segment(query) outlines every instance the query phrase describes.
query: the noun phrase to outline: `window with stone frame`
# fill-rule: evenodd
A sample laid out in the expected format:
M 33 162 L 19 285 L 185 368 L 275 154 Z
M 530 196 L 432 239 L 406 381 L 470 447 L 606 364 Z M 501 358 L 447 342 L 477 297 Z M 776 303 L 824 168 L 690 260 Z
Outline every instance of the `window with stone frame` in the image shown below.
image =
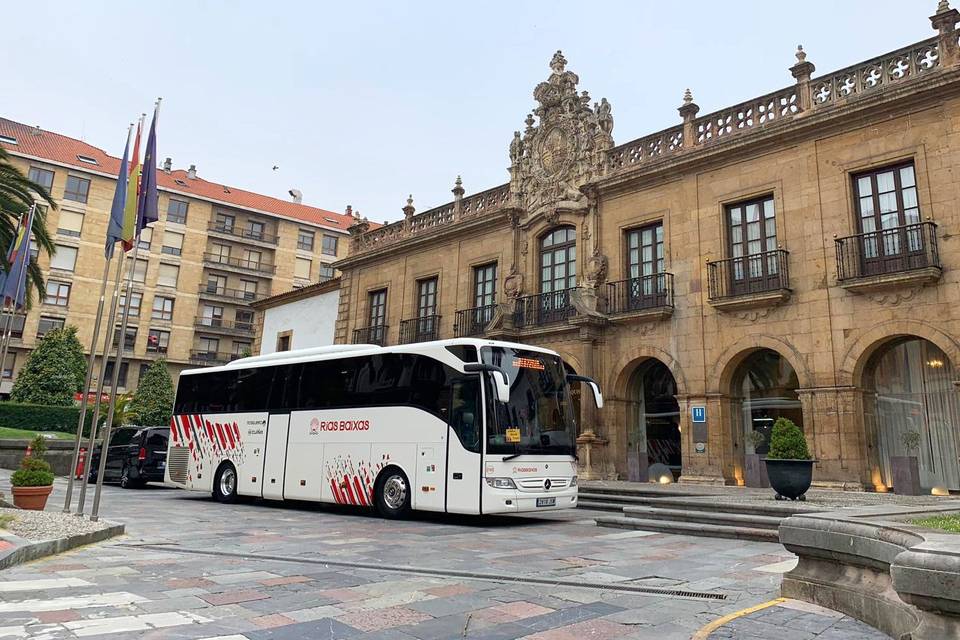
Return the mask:
M 129 317 L 139 317 L 141 308 L 143 294 L 140 292 L 133 291 L 130 297 L 131 301 L 131 305 L 129 313 Z M 120 308 L 120 312 L 122 313 L 125 306 L 127 297 L 126 294 L 121 294 L 119 302 Z
M 135 347 L 138 331 L 138 327 L 132 327 L 128 326 L 126 330 L 124 342 L 124 351 L 133 351 Z M 114 330 L 112 344 L 115 349 L 118 346 L 120 338 L 121 328 L 118 324 Z
M 57 227 L 57 235 L 71 237 L 81 237 L 84 219 L 84 214 L 79 212 L 64 209 L 59 212 Z
M 119 369 L 117 386 L 126 388 L 127 378 L 129 367 L 129 361 L 123 361 Z M 115 360 L 111 360 L 108 361 L 103 373 L 104 381 L 105 386 L 112 387 L 113 375 L 115 364 Z
M 159 320 L 172 321 L 175 301 L 174 298 L 162 296 L 155 296 L 153 302 L 153 306 L 151 318 L 155 320 Z
M 38 323 L 37 338 L 40 338 L 51 330 L 60 329 L 65 326 L 65 319 L 60 317 L 41 316 Z
M 297 248 L 302 250 L 313 251 L 315 239 L 315 232 L 303 229 L 298 229 L 298 237 Z
M 322 246 L 321 250 L 322 254 L 326 255 L 337 256 L 338 239 L 337 237 L 324 234 L 322 238 Z
M 88 179 L 73 175 L 68 175 L 65 187 L 63 199 L 86 204 L 88 200 L 90 187 L 90 180 Z
M 910 161 L 855 174 L 853 180 L 857 212 L 858 233 L 863 235 L 861 251 L 865 272 L 874 273 L 884 261 L 891 258 L 900 265 L 902 256 L 924 252 L 924 236 L 917 225 L 922 221 L 919 205 L 914 162 Z
M 186 223 L 189 204 L 188 202 L 172 198 L 168 201 L 167 216 L 167 222 L 171 223 L 182 224 Z
M 68 306 L 71 289 L 71 284 L 52 280 L 47 280 L 44 299 L 44 304 L 64 307 Z
M 725 210 L 728 256 L 731 260 L 729 271 L 730 287 L 733 293 L 771 289 L 778 287 L 780 262 L 777 253 L 778 246 L 774 198 L 772 194 L 748 200 L 726 205 Z
M 167 353 L 169 347 L 170 335 L 170 330 L 154 329 L 150 329 L 148 333 L 147 346 L 146 348 L 148 352 Z
M 31 166 L 28 172 L 28 179 L 33 182 L 43 187 L 49 193 L 52 188 L 55 174 L 54 171 L 38 167 Z
M 164 230 L 162 249 L 162 253 L 175 256 L 180 256 L 182 252 L 184 237 L 185 234 L 168 230 Z

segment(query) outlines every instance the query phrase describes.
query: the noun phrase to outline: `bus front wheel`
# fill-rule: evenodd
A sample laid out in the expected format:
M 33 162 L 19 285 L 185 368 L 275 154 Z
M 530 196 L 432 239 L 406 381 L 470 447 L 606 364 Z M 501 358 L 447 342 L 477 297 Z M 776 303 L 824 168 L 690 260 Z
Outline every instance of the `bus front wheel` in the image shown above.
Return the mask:
M 231 463 L 224 463 L 218 470 L 214 478 L 213 493 L 213 497 L 218 501 L 222 503 L 231 503 L 235 501 L 237 497 L 237 471 Z
M 382 472 L 378 480 L 375 491 L 375 507 L 382 517 L 394 519 L 404 517 L 410 509 L 411 498 L 409 481 L 403 471 L 394 467 L 390 467 Z

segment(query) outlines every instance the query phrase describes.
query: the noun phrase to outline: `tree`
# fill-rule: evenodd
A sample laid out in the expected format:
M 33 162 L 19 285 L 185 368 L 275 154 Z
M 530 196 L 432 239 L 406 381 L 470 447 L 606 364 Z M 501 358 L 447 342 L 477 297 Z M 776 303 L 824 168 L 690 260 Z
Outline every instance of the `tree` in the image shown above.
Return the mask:
M 31 353 L 19 374 L 11 392 L 11 400 L 16 402 L 49 405 L 70 406 L 74 401 L 74 394 L 82 389 L 85 380 L 86 364 L 82 347 L 77 337 L 77 328 L 72 325 L 61 329 L 54 329 L 45 334 Z
M 12 164 L 9 154 L 4 148 L 0 147 L 0 253 L 0 269 L 7 271 L 10 266 L 5 253 L 16 233 L 17 225 L 22 216 L 38 198 L 43 201 L 51 208 L 56 209 L 56 203 L 45 188 L 31 180 Z M 51 255 L 56 251 L 46 225 L 46 209 L 38 208 L 32 224 L 33 237 L 41 251 Z M 42 297 L 44 290 L 44 281 L 42 273 L 36 261 L 32 259 L 27 272 L 26 300 L 29 304 L 34 288 Z
M 161 359 L 152 363 L 143 374 L 133 399 L 131 409 L 138 417 L 141 425 L 152 426 L 169 424 L 172 417 L 172 412 L 175 393 L 172 380 L 168 372 L 166 361 Z
M 134 424 L 141 422 L 139 414 L 133 404 L 133 398 L 132 394 L 127 393 L 125 394 L 119 394 L 115 397 L 113 418 L 111 427 L 115 429 L 127 424 Z M 108 406 L 101 405 L 100 414 L 105 417 L 108 413 Z

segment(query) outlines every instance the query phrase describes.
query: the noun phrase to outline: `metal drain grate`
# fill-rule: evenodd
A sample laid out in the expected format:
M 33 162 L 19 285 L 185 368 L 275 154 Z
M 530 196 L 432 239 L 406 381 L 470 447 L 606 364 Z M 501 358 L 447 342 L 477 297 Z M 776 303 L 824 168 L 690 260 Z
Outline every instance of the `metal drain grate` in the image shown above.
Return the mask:
M 127 544 L 122 546 L 132 549 L 146 549 L 177 554 L 190 554 L 206 556 L 333 566 L 356 569 L 409 574 L 447 578 L 451 577 L 500 583 L 510 583 L 534 585 L 560 586 L 576 588 L 705 600 L 726 600 L 727 596 L 722 593 L 692 591 L 676 588 L 663 588 L 624 583 L 594 583 L 578 580 L 558 578 L 544 578 L 452 570 L 423 568 L 407 566 L 357 562 L 267 554 L 249 554 L 221 551 L 202 550 L 169 545 L 145 544 Z

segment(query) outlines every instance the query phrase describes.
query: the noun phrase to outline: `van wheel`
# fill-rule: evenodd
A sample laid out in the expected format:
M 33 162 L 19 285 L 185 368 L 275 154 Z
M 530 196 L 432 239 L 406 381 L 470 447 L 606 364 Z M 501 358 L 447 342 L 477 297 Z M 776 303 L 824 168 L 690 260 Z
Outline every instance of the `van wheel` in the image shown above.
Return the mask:
M 235 502 L 237 495 L 237 474 L 234 466 L 230 463 L 226 463 L 219 468 L 214 478 L 213 497 L 218 501 L 222 503 L 230 503 Z
M 383 472 L 378 480 L 375 491 L 375 505 L 379 514 L 386 518 L 396 519 L 404 517 L 410 509 L 411 496 L 408 479 L 402 471 L 396 468 L 389 468 Z

